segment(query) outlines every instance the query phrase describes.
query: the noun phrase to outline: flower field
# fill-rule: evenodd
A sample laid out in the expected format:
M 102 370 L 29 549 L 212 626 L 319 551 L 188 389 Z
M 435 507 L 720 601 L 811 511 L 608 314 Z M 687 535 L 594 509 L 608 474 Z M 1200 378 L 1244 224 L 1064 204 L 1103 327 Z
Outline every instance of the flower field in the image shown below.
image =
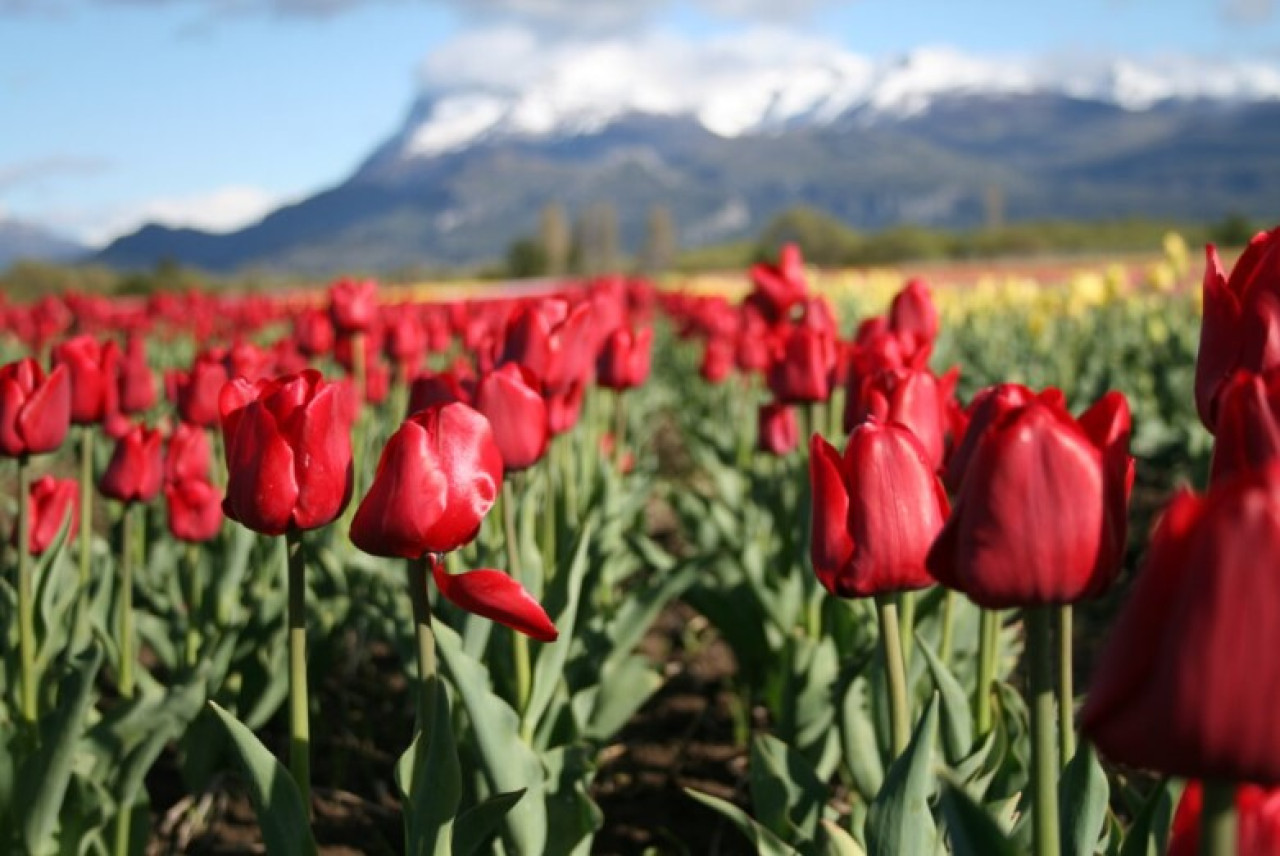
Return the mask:
M 1266 655 L 1280 642 L 1280 588 L 1268 578 L 1280 553 L 1280 230 L 1260 235 L 1232 264 L 1198 259 L 1173 235 L 1157 257 L 1032 268 L 824 271 L 808 267 L 794 245 L 748 270 L 709 277 L 388 288 L 355 279 L 283 295 L 159 294 L 144 300 L 71 295 L 0 306 L 0 636 L 0 851 L 24 854 L 265 853 L 558 854 L 614 853 L 917 854 L 1268 854 L 1279 852 L 1280 749 L 1269 713 L 1280 701 L 1280 674 Z

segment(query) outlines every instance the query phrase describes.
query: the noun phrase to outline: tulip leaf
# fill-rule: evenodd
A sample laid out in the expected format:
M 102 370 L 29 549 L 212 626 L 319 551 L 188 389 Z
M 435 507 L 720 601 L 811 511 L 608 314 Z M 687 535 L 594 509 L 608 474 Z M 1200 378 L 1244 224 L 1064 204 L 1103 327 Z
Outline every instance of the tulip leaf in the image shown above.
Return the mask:
M 574 642 L 579 603 L 589 565 L 588 558 L 593 526 L 588 523 L 581 532 L 567 573 L 561 572 L 555 581 L 558 585 L 563 578 L 563 606 L 555 621 L 559 635 L 556 641 L 543 646 L 537 658 L 528 705 L 523 717 L 526 733 L 534 733 L 563 677 L 565 664 L 570 648 Z
M 299 788 L 288 771 L 243 723 L 211 700 L 209 706 L 225 730 L 241 770 L 246 778 L 265 846 L 269 856 L 315 856 L 316 846 Z
M 523 789 L 513 792 L 496 794 L 458 816 L 454 824 L 452 856 L 473 856 L 481 853 L 490 852 L 492 843 L 505 817 L 524 795 L 525 791 Z
M 821 822 L 821 834 L 818 840 L 818 852 L 824 856 L 866 856 L 865 851 L 852 835 L 832 821 L 823 818 Z
M 1157 856 L 1166 852 L 1168 838 L 1175 805 L 1174 785 L 1167 780 L 1156 787 L 1136 815 L 1126 834 L 1120 850 L 1120 856 Z
M 395 770 L 395 779 L 401 795 L 405 832 L 405 852 L 411 856 L 449 856 L 454 850 L 452 843 L 454 817 L 461 798 L 461 774 L 452 728 L 448 694 L 443 682 L 437 678 L 430 732 L 426 739 L 421 731 L 417 732 L 408 750 L 400 757 Z
M 884 770 L 879 746 L 872 718 L 868 684 L 865 677 L 857 676 L 850 683 L 844 694 L 840 718 L 840 728 L 844 761 L 853 779 L 856 790 L 868 803 L 879 792 L 884 779 Z
M 662 686 L 663 678 L 643 656 L 631 656 L 620 661 L 608 663 L 601 673 L 597 683 L 578 692 L 574 698 L 574 709 L 579 715 L 584 737 L 603 742 L 607 741 L 622 728 L 636 711 Z
M 828 795 L 826 787 L 806 760 L 797 752 L 775 737 L 764 733 L 752 742 L 749 770 L 750 789 L 755 814 L 765 826 L 787 840 L 794 840 L 797 836 L 813 840 Z
M 684 788 L 687 795 L 725 817 L 751 842 L 759 856 L 799 856 L 798 851 L 781 840 L 767 828 L 753 819 L 737 806 L 723 799 L 688 788 Z
M 542 856 L 547 840 L 544 771 L 536 754 L 519 736 L 519 719 L 514 710 L 493 692 L 488 670 L 484 664 L 466 655 L 456 632 L 440 621 L 435 625 L 437 650 L 470 720 L 475 747 L 483 761 L 486 776 L 494 791 L 501 793 L 527 789 L 526 796 L 503 818 L 506 835 L 518 856 Z
M 994 819 L 960 787 L 945 780 L 940 797 L 940 805 L 944 819 L 953 856 L 1016 856 L 1018 850 L 1010 839 L 1003 832 L 998 822 Z
M 72 775 L 76 747 L 81 737 L 84 722 L 91 705 L 93 684 L 103 659 L 102 649 L 92 644 L 87 650 L 73 658 L 70 670 L 59 683 L 58 702 L 52 713 L 41 722 L 40 749 L 26 759 L 18 775 L 18 781 L 32 784 L 18 789 L 14 816 L 22 819 L 22 836 L 28 853 L 42 853 L 51 839 Z
M 967 693 L 920 633 L 915 633 L 918 646 L 924 657 L 941 701 L 942 713 L 942 740 L 948 762 L 957 764 L 970 753 L 973 747 L 973 726 L 971 709 Z
M 888 770 L 882 788 L 870 805 L 867 818 L 868 853 L 872 856 L 900 856 L 904 854 L 932 854 L 937 843 L 937 831 L 928 801 L 935 782 L 932 758 L 938 719 L 939 701 L 935 694 L 917 725 L 908 747 Z
M 1082 740 L 1074 756 L 1063 771 L 1059 784 L 1059 801 L 1062 812 L 1060 825 L 1062 837 L 1062 852 L 1068 856 L 1092 856 L 1096 851 L 1105 821 L 1110 795 L 1110 788 L 1104 771 L 1092 746 Z

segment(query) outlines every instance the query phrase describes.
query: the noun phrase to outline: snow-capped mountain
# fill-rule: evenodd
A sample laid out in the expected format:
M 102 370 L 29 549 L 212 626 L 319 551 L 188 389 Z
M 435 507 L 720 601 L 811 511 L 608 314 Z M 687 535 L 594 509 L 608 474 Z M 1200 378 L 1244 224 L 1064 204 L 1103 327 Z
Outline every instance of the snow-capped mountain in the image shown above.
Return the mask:
M 400 157 L 428 158 L 501 137 L 552 138 L 596 133 L 626 116 L 693 117 L 705 130 L 722 137 L 777 133 L 800 125 L 825 126 L 855 117 L 863 122 L 898 120 L 923 113 L 939 98 L 960 95 L 1059 94 L 1140 111 L 1169 100 L 1259 101 L 1280 99 L 1280 66 L 1244 61 L 1225 63 L 1181 57 L 1146 60 L 1026 60 L 977 57 L 946 48 L 922 48 L 901 57 L 879 62 L 822 44 L 758 44 L 750 39 L 723 43 L 695 53 L 678 42 L 605 43 L 579 49 L 552 48 L 547 55 L 515 61 L 511 76 L 469 74 L 445 58 L 428 67 L 423 95 L 400 139 Z
M 983 58 L 939 48 L 923 49 L 892 61 L 874 61 L 811 39 L 758 33 L 698 46 L 654 36 L 635 44 L 612 40 L 574 48 L 539 44 L 529 33 L 513 32 L 453 41 L 423 69 L 422 92 L 402 124 L 351 176 L 327 190 L 276 211 L 252 227 L 226 235 L 149 226 L 110 245 L 99 258 L 119 265 L 146 266 L 167 255 L 214 271 L 256 266 L 315 272 L 467 263 L 500 257 L 513 238 L 534 232 L 539 210 L 555 201 L 575 217 L 601 201 L 616 206 L 624 248 L 640 247 L 649 211 L 660 204 L 673 214 L 683 246 L 747 238 L 783 209 L 802 204 L 820 208 L 858 228 L 875 229 L 902 222 L 958 228 L 982 223 L 994 189 L 1009 220 L 1145 216 L 1203 222 L 1233 212 L 1274 222 L 1280 184 L 1280 66 L 1254 62 L 1211 63 L 1183 58 L 1109 60 Z

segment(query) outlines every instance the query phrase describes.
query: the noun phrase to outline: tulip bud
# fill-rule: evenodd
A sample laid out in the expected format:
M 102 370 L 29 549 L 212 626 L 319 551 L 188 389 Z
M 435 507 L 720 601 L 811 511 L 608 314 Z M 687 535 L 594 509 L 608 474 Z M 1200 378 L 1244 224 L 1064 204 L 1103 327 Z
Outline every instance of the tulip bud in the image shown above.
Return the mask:
M 117 441 L 113 454 L 99 483 L 99 488 L 104 496 L 123 502 L 147 502 L 157 495 L 162 483 L 163 468 L 162 451 L 163 438 L 159 429 L 149 429 L 137 423 Z
M 1008 412 L 982 432 L 951 514 L 929 555 L 928 568 L 942 584 L 964 592 L 977 604 L 989 608 L 1070 603 L 1105 592 L 1118 573 L 1125 543 L 1127 506 L 1133 478 L 1133 462 L 1127 451 L 1130 422 L 1128 403 L 1120 393 L 1108 393 L 1076 421 L 1062 408 L 1040 397 Z
M 118 382 L 120 410 L 126 414 L 135 414 L 148 410 L 156 403 L 157 397 L 156 381 L 147 361 L 146 344 L 143 336 L 134 334 L 128 338 L 124 355 L 120 365 Z
M 934 581 L 925 568 L 925 557 L 947 514 L 947 498 L 916 437 L 904 427 L 870 420 L 858 426 L 851 434 L 843 457 L 819 435 L 813 435 L 810 447 L 810 479 L 812 494 L 812 533 L 811 558 L 817 577 L 826 589 L 839 597 L 862 597 L 930 586 Z
M 54 451 L 61 445 L 69 429 L 71 406 L 71 380 L 66 366 L 57 366 L 47 377 L 34 359 L 26 358 L 0 367 L 0 454 L 10 457 L 38 454 Z

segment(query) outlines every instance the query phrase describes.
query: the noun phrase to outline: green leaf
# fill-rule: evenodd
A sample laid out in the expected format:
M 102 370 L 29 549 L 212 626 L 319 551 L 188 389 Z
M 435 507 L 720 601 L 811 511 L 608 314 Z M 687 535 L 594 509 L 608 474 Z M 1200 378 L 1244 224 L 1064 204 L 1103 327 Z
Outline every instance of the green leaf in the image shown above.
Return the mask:
M 579 600 L 588 568 L 587 556 L 593 528 L 590 523 L 581 530 L 564 584 L 564 605 L 555 622 L 560 635 L 556 641 L 542 647 L 537 658 L 528 705 L 524 714 L 524 726 L 527 733 L 534 733 L 562 678 L 569 649 L 574 643 Z
M 584 737 L 604 743 L 614 736 L 662 684 L 663 678 L 643 656 L 630 656 L 604 668 L 601 672 L 598 684 L 587 688 L 575 696 L 575 710 L 578 697 L 586 696 L 586 715 L 582 717 L 582 732 Z
M 858 675 L 850 683 L 844 695 L 840 718 L 840 727 L 845 766 L 849 769 L 857 792 L 868 802 L 880 791 L 884 778 L 884 769 L 872 717 L 867 679 Z
M 967 693 L 944 663 L 920 634 L 916 632 L 918 647 L 923 654 L 933 681 L 941 699 L 942 711 L 942 736 L 945 755 L 949 763 L 957 764 L 973 750 L 973 730 L 972 715 Z
M 766 734 L 758 737 L 752 743 L 749 770 L 750 789 L 755 813 L 762 823 L 785 840 L 793 840 L 798 836 L 808 840 L 816 837 L 818 823 L 828 796 L 826 787 L 806 760 L 797 752 L 775 737 Z
M 316 846 L 299 789 L 289 772 L 269 751 L 246 726 L 211 700 L 208 704 L 229 737 L 241 770 L 248 782 L 250 795 L 269 856 L 315 856 Z
M 866 856 L 865 850 L 861 846 L 848 832 L 830 820 L 825 819 L 821 820 L 821 834 L 818 841 L 819 851 L 823 856 Z
M 51 840 L 72 773 L 76 746 L 81 736 L 92 699 L 93 682 L 102 663 L 102 651 L 97 645 L 91 646 L 73 659 L 70 672 L 60 681 L 57 707 L 41 724 L 40 750 L 25 760 L 17 781 L 32 783 L 31 787 L 20 787 L 15 804 L 15 816 L 22 818 L 22 836 L 28 851 L 32 853 L 42 853 Z
M 443 682 L 437 678 L 429 739 L 424 740 L 422 732 L 416 733 L 410 747 L 396 763 L 395 778 L 401 794 L 405 828 L 406 853 L 412 856 L 450 856 L 452 850 L 452 826 L 461 797 L 461 773 L 453 736 L 448 694 Z
M 522 790 L 494 795 L 460 815 L 454 823 L 452 856 L 471 856 L 489 851 L 503 820 L 524 795 L 526 791 Z
M 1062 808 L 1061 826 L 1063 853 L 1069 856 L 1094 856 L 1106 818 L 1110 794 L 1108 781 L 1095 752 L 1090 744 L 1081 741 L 1074 756 L 1063 771 L 1059 784 L 1059 801 Z
M 1121 856 L 1157 856 L 1166 852 L 1167 842 L 1175 804 L 1174 793 L 1174 785 L 1168 780 L 1157 786 L 1144 804 L 1129 828 L 1120 850 Z
M 928 801 L 935 780 L 932 757 L 938 720 L 939 698 L 935 695 L 931 700 L 917 726 L 907 749 L 890 767 L 881 790 L 870 805 L 867 820 L 868 853 L 872 856 L 901 856 L 905 854 L 932 854 L 936 845 L 937 832 Z
M 759 856 L 799 856 L 797 851 L 782 841 L 767 828 L 754 820 L 737 806 L 723 799 L 686 788 L 685 793 L 694 799 L 714 810 L 733 823 L 736 828 L 754 845 Z
M 940 802 L 953 856 L 1017 856 L 1017 850 L 1013 842 L 1003 833 L 998 822 L 994 819 L 961 788 L 946 780 L 941 794 Z
M 464 654 L 460 637 L 450 628 L 439 622 L 436 626 L 437 649 L 471 723 L 475 747 L 483 761 L 486 777 L 497 793 L 527 789 L 528 793 L 504 818 L 507 836 L 519 856 L 542 856 L 547 841 L 544 772 L 537 755 L 519 738 L 519 720 L 514 710 L 493 692 L 488 670 L 483 664 Z

